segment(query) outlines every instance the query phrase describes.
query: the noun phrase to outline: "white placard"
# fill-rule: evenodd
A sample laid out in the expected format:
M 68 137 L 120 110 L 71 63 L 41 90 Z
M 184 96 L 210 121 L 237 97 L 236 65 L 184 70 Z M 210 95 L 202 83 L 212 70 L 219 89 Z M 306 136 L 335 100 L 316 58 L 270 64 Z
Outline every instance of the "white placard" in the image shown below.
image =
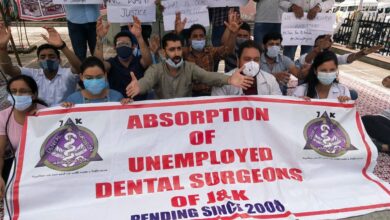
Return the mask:
M 209 8 L 220 7 L 234 7 L 243 6 L 247 4 L 248 2 L 248 0 L 207 0 L 207 6 L 208 4 Z
M 283 38 L 283 45 L 308 45 L 313 46 L 316 38 L 320 35 L 333 33 L 333 25 L 335 22 L 335 14 L 329 13 L 321 13 L 317 14 L 316 18 L 312 20 L 307 20 L 307 13 L 300 19 L 295 17 L 294 13 L 283 13 L 281 29 Z
M 156 6 L 154 1 L 152 0 L 111 0 L 107 5 L 107 18 L 109 22 L 116 23 L 120 23 L 133 22 L 133 16 L 137 16 L 142 22 L 156 22 Z
M 56 4 L 102 4 L 104 3 L 103 0 L 53 0 L 53 3 Z

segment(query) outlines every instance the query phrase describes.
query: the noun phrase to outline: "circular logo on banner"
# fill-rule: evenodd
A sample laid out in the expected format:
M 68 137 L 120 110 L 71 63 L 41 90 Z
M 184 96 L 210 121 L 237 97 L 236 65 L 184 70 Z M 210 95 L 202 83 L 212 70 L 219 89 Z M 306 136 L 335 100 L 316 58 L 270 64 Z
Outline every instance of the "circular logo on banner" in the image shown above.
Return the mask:
M 342 126 L 336 121 L 330 118 L 326 112 L 322 116 L 307 123 L 304 129 L 304 136 L 306 141 L 306 145 L 304 149 L 309 150 L 313 150 L 319 154 L 323 156 L 330 157 L 338 157 L 344 155 L 349 150 L 356 150 L 356 148 L 352 145 L 348 134 Z
M 54 170 L 61 171 L 73 171 L 81 168 L 87 165 L 91 161 L 99 161 L 103 159 L 98 154 L 98 142 L 96 136 L 88 129 L 82 126 L 78 126 L 69 118 L 64 125 L 57 129 L 48 136 L 41 147 L 40 154 L 41 158 L 36 167 L 46 166 Z

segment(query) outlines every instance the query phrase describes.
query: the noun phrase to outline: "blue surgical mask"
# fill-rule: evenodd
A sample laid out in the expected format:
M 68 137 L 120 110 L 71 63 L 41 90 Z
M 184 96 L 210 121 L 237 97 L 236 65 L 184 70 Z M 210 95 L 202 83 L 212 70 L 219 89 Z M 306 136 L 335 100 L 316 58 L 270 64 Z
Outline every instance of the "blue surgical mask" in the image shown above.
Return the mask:
M 9 93 L 7 100 L 13 105 L 15 105 L 15 109 L 20 110 L 18 111 L 23 111 L 29 108 L 32 104 L 32 97 L 27 95 L 25 96 L 18 96 L 14 95 L 13 98 L 14 96 L 15 101 L 13 100 L 11 95 Z
M 84 79 L 83 82 L 84 85 L 86 90 L 90 92 L 91 94 L 95 95 L 100 94 L 106 87 L 107 89 L 107 84 L 105 78 L 100 78 L 102 79 Z
M 206 40 L 191 40 L 191 46 L 194 50 L 201 51 L 205 48 L 206 42 Z
M 171 58 L 167 58 L 165 62 L 170 66 L 177 69 L 178 68 L 182 66 L 183 62 L 184 62 L 182 58 L 181 58 L 180 62 L 176 64 Z
M 117 47 L 116 50 L 117 54 L 120 59 L 125 60 L 129 59 L 130 57 L 133 53 L 133 49 L 131 47 L 127 46 L 119 46 L 121 47 Z
M 39 61 L 39 64 L 41 68 L 45 71 L 45 70 L 51 73 L 54 72 L 58 71 L 59 65 L 59 60 L 55 59 L 51 60 L 53 59 L 49 59 L 45 60 Z
M 280 46 L 270 46 L 272 47 L 268 47 L 267 50 L 267 56 L 271 58 L 274 58 L 278 56 L 280 52 L 281 49 Z
M 317 73 L 317 77 L 321 84 L 326 85 L 331 85 L 337 77 L 337 71 L 333 71 L 335 72 L 319 72 Z

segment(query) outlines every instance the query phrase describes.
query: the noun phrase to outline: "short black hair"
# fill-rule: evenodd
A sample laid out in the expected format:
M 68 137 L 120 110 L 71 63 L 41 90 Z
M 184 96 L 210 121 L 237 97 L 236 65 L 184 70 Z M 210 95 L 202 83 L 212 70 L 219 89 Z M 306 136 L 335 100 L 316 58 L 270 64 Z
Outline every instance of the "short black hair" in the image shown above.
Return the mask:
M 242 52 L 243 54 L 244 49 L 249 48 L 253 48 L 259 50 L 259 51 L 261 55 L 261 51 L 260 47 L 255 41 L 251 40 L 248 40 L 246 41 L 239 46 L 238 53 L 237 52 L 238 58 L 241 58 Z
M 90 67 L 94 67 L 96 66 L 100 68 L 103 72 L 106 72 L 105 69 L 104 65 L 102 61 L 96 57 L 92 56 L 86 58 L 82 63 L 80 67 L 80 71 L 82 75 L 86 69 Z
M 13 77 L 7 82 L 7 86 L 6 89 L 9 94 L 11 94 L 11 90 L 10 87 L 13 82 L 21 80 L 25 82 L 31 90 L 32 94 L 36 95 L 38 97 L 38 86 L 35 80 L 31 77 L 27 75 L 18 75 Z M 38 98 L 32 101 L 34 102 L 32 103 L 38 103 L 45 106 L 48 106 L 44 101 Z
M 189 29 L 189 36 L 187 37 L 191 37 L 192 32 L 195 30 L 201 29 L 203 32 L 205 36 L 206 34 L 206 30 L 204 26 L 200 24 L 193 24 Z
M 319 40 L 326 38 L 328 35 L 320 35 L 315 39 L 314 46 L 315 46 Z
M 162 39 L 162 43 L 163 49 L 165 49 L 167 45 L 167 42 L 170 41 L 180 41 L 182 44 L 181 38 L 176 34 L 172 32 L 169 33 L 165 35 L 164 36 Z
M 276 32 L 272 32 L 268 33 L 264 36 L 263 41 L 264 46 L 268 41 L 273 40 L 280 40 L 282 42 L 283 40 L 282 35 L 280 33 Z
M 117 43 L 117 39 L 120 37 L 127 37 L 131 40 L 132 44 L 137 44 L 135 37 L 128 31 L 121 31 L 117 33 L 114 38 L 114 45 L 115 47 Z
M 249 32 L 250 33 L 251 33 L 251 29 L 250 25 L 246 22 L 243 22 L 240 28 L 241 29 Z
M 46 49 L 50 49 L 54 50 L 54 51 L 58 58 L 60 58 L 60 54 L 58 49 L 54 46 L 46 43 L 47 44 L 44 44 L 40 45 L 37 49 L 37 57 L 39 58 L 40 53 L 41 51 Z

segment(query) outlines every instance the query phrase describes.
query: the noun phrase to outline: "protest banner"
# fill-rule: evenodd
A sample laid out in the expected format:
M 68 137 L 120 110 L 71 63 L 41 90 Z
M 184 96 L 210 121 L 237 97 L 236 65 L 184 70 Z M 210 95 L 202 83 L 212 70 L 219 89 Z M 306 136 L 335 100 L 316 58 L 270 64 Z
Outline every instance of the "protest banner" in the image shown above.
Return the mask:
M 318 13 L 315 19 L 311 20 L 307 20 L 307 13 L 305 13 L 303 17 L 299 19 L 295 17 L 294 13 L 283 13 L 282 18 L 281 30 L 283 38 L 282 45 L 308 45 L 313 46 L 316 38 L 320 35 L 333 33 L 333 25 L 335 22 L 335 14 L 331 13 Z
M 367 135 L 353 103 L 328 102 L 321 100 L 306 101 L 282 97 L 242 96 L 238 97 L 225 97 L 191 98 L 142 102 L 124 105 L 114 103 L 78 105 L 70 109 L 54 108 L 40 111 L 36 116 L 27 117 L 17 156 L 16 174 L 7 196 L 14 220 L 44 220 L 95 219 L 100 220 L 113 219 L 117 220 L 164 219 L 219 219 L 248 218 L 270 219 L 274 218 L 307 219 L 336 219 L 390 209 L 390 186 L 373 175 L 377 152 L 375 147 Z
M 53 3 L 56 4 L 102 4 L 105 2 L 102 0 L 53 0 Z
M 53 0 L 18 0 L 19 17 L 24 20 L 33 20 L 31 21 L 47 20 L 59 18 L 61 18 L 65 16 L 65 10 L 63 6 L 62 5 L 53 3 Z
M 246 5 L 248 2 L 248 0 L 206 0 L 209 8 L 220 7 L 237 7 Z
M 107 21 L 114 23 L 122 23 L 133 22 L 133 16 L 137 16 L 142 22 L 156 22 L 156 6 L 154 0 L 110 0 L 107 4 Z
M 166 31 L 174 30 L 175 24 L 176 12 L 181 12 L 181 17 L 183 21 L 187 17 L 185 28 L 189 28 L 192 24 L 200 24 L 206 27 L 210 26 L 209 19 L 209 15 L 206 3 L 206 0 L 190 1 L 192 0 L 168 0 L 162 2 L 164 9 L 163 15 L 164 29 Z

